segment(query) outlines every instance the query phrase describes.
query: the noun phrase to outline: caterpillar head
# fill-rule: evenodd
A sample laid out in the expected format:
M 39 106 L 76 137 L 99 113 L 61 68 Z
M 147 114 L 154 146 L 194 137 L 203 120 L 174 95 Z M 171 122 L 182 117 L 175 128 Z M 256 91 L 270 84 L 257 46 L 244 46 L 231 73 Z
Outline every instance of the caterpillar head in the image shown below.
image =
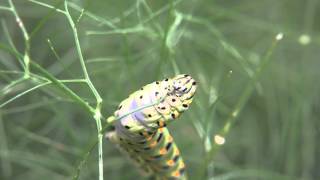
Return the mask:
M 168 93 L 179 98 L 182 104 L 185 108 L 189 106 L 189 105 L 192 101 L 194 95 L 196 91 L 197 85 L 196 81 L 189 75 L 185 74 L 181 74 L 176 76 L 171 79 L 170 92 Z
M 157 82 L 154 83 L 160 85 L 161 92 L 158 97 L 159 103 L 155 106 L 155 110 L 154 114 L 150 113 L 150 118 L 148 118 L 149 122 L 154 122 L 154 120 L 158 120 L 160 115 L 163 124 L 170 121 L 178 118 L 181 114 L 183 112 L 187 110 L 192 102 L 197 86 L 196 81 L 189 75 L 185 74 L 181 74 L 169 79 L 164 79 L 161 83 Z M 158 123 L 155 127 L 160 127 L 162 126 L 159 120 Z

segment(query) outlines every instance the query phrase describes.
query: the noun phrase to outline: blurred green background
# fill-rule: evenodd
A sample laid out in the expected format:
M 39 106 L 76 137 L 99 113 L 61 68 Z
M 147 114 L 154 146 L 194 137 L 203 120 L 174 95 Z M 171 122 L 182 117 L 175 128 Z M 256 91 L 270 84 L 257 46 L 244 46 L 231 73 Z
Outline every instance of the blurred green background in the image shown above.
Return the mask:
M 181 73 L 191 74 L 200 84 L 192 106 L 177 122 L 168 126 L 185 160 L 190 179 L 300 179 L 307 180 L 320 179 L 320 124 L 319 120 L 320 64 L 320 22 L 320 0 L 214 0 L 174 0 L 170 1 L 140 0 L 131 1 L 119 0 L 74 0 L 68 2 L 69 11 L 74 20 L 87 70 L 93 84 L 103 99 L 102 113 L 105 118 L 111 115 L 120 101 L 145 84 Z M 74 39 L 74 34 L 65 14 L 64 1 L 54 0 L 13 0 L 14 10 L 10 1 L 0 0 L 0 179 L 72 179 L 81 160 L 86 159 L 78 174 L 80 179 L 98 179 L 98 151 L 96 147 L 86 156 L 92 144 L 97 138 L 97 130 L 94 117 L 54 84 L 44 85 L 35 89 L 30 89 L 44 82 L 44 74 L 30 66 L 31 78 L 23 78 L 26 73 L 25 55 L 29 55 L 31 61 L 40 65 L 57 79 L 61 80 L 80 97 L 94 108 L 96 100 L 89 86 L 79 80 L 84 78 Z M 142 179 L 137 170 L 110 142 L 103 141 L 104 179 L 117 180 Z M 27 43 L 14 13 L 20 17 L 30 38 Z M 225 144 L 221 146 L 215 144 L 214 137 L 218 134 L 225 137 Z M 274 37 L 283 32 L 283 39 L 277 42 Z

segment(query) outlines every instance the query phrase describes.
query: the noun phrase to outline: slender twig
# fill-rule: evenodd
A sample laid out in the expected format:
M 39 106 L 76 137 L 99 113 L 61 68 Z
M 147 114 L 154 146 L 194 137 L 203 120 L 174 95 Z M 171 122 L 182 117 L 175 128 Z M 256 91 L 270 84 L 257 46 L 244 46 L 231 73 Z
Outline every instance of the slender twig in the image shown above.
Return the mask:
M 41 84 L 40 84 L 28 89 L 27 90 L 22 92 L 23 93 L 20 93 L 13 97 L 1 104 L 0 103 L 0 108 L 1 108 L 13 101 L 22 96 L 30 92 L 32 92 L 32 91 L 37 89 L 48 84 L 50 84 L 50 82 L 46 82 Z
M 97 125 L 99 152 L 99 180 L 103 180 L 103 170 L 102 147 L 102 139 L 103 135 L 100 133 L 102 129 L 101 120 L 103 118 L 101 114 L 101 109 L 102 99 L 98 92 L 94 86 L 88 74 L 85 62 L 82 53 L 77 30 L 76 26 L 69 12 L 68 8 L 68 4 L 66 0 L 64 2 L 65 11 L 56 8 L 50 5 L 34 0 L 28 0 L 39 5 L 54 9 L 62 14 L 66 15 L 68 21 L 71 26 L 74 37 L 75 44 L 80 62 L 84 76 L 84 79 L 72 80 L 60 80 L 56 79 L 53 75 L 43 68 L 38 64 L 31 60 L 30 55 L 30 36 L 27 31 L 25 27 L 23 22 L 19 16 L 17 10 L 16 10 L 12 0 L 8 0 L 9 4 L 9 7 L 0 6 L 0 10 L 7 10 L 12 12 L 20 29 L 21 29 L 25 43 L 25 49 L 23 55 L 13 49 L 4 46 L 0 48 L 9 49 L 11 53 L 15 54 L 19 58 L 23 59 L 24 79 L 29 79 L 32 74 L 30 71 L 30 67 L 40 73 L 43 78 L 34 78 L 35 82 L 41 83 L 37 85 L 20 93 L 1 104 L 0 103 L 0 108 L 20 97 L 39 88 L 52 83 L 66 94 L 73 100 L 78 103 L 92 115 L 93 115 Z M 96 107 L 94 108 L 89 105 L 89 103 L 84 100 L 75 93 L 64 84 L 64 82 L 70 82 L 75 81 L 82 82 L 86 83 L 92 92 L 95 97 L 96 101 Z M 38 31 L 36 29 L 34 32 Z
M 23 58 L 25 65 L 25 71 L 24 78 L 26 78 L 26 79 L 30 77 L 30 58 L 29 54 L 30 48 L 30 41 L 29 43 L 30 38 L 26 29 L 23 22 L 19 16 L 12 1 L 13 0 L 8 0 L 10 7 L 11 8 L 14 15 L 18 24 L 18 25 L 22 32 L 25 42 L 25 49 Z
M 84 14 L 85 15 L 89 18 L 91 18 L 91 19 L 100 23 L 100 25 L 105 25 L 111 28 L 112 29 L 117 29 L 117 28 L 112 20 L 108 20 L 99 16 L 96 15 L 88 11 L 85 11 Z M 79 12 L 81 12 L 83 8 L 74 3 L 70 2 L 68 2 L 68 5 L 72 8 Z
M 29 1 L 39 5 L 45 7 L 52 9 L 54 9 L 58 12 L 64 14 L 66 14 L 66 12 L 60 9 L 48 4 L 44 3 L 34 0 L 29 0 Z
M 9 159 L 5 158 L 8 157 L 10 153 L 10 148 L 9 150 L 7 139 L 7 135 L 6 131 L 8 130 L 9 131 L 6 127 L 6 125 L 3 120 L 2 117 L 2 113 L 3 115 L 1 108 L 0 111 L 0 136 L 1 144 L 0 151 L 3 152 L 4 156 L 0 158 L 2 170 L 3 176 L 5 178 L 9 178 L 12 174 L 12 163 Z
M 82 14 L 89 18 L 102 24 L 102 25 L 106 25 L 113 29 L 114 29 L 118 28 L 113 24 L 113 22 L 109 20 L 107 20 L 92 13 L 87 11 L 86 11 Z M 30 2 L 34 3 L 38 5 L 52 9 L 54 9 L 58 12 L 63 14 L 67 14 L 66 13 L 64 10 L 57 8 L 54 7 L 54 6 L 44 3 L 41 2 L 36 0 L 27 0 Z M 69 6 L 77 11 L 81 12 L 82 11 L 82 7 L 80 7 L 77 5 L 71 2 L 68 2 L 68 4 Z
M 58 61 L 61 61 L 61 58 L 60 57 L 53 46 L 53 45 L 50 39 L 47 39 L 48 44 L 55 57 Z
M 144 32 L 149 29 L 146 28 L 141 25 L 139 25 L 137 26 L 128 28 L 112 30 L 108 31 L 87 31 L 86 34 L 89 35 L 105 35 L 122 34 L 126 34 L 139 33 Z
M 102 129 L 101 120 L 101 111 L 102 99 L 98 92 L 91 81 L 89 76 L 87 72 L 87 70 L 84 59 L 82 53 L 77 30 L 76 26 L 69 12 L 67 0 L 65 0 L 64 5 L 66 14 L 65 14 L 71 26 L 73 32 L 75 44 L 82 69 L 85 79 L 86 80 L 89 87 L 94 95 L 96 99 L 96 107 L 94 113 L 94 117 L 96 122 L 98 135 L 98 140 L 99 164 L 99 180 L 103 180 L 103 156 L 102 141 L 103 135 L 101 134 L 100 133 Z
M 0 70 L 0 75 L 1 73 L 6 74 L 24 74 L 24 72 L 20 71 L 16 71 L 12 70 L 14 71 L 8 70 Z
M 48 79 L 72 99 L 76 102 L 78 103 L 85 109 L 90 113 L 92 114 L 95 112 L 94 108 L 92 108 L 89 104 L 76 94 L 64 84 L 58 80 L 47 71 L 39 65 L 33 61 L 31 61 L 31 67 L 32 67 L 36 70 L 40 72 L 41 74 L 42 75 Z
M 21 93 L 20 93 L 13 97 L 1 104 L 0 103 L 0 108 L 4 107 L 5 106 L 11 102 L 17 99 L 18 98 L 23 97 L 21 96 L 25 95 L 30 92 L 46 85 L 48 85 L 52 83 L 51 81 L 46 81 L 48 82 L 44 82 L 26 90 Z M 14 81 L 7 86 L 3 89 L 0 91 L 3 91 L 3 95 L 4 94 L 12 87 L 19 83 L 20 83 L 26 79 L 22 78 L 21 78 L 15 81 Z M 81 80 L 59 80 L 59 82 L 64 83 L 82 83 L 86 81 L 79 79 Z
M 65 4 L 66 16 L 72 28 L 74 36 L 75 43 L 78 55 L 80 62 L 85 78 L 87 81 L 88 85 L 93 93 L 97 101 L 97 103 L 100 103 L 102 102 L 102 99 L 96 89 L 92 83 L 90 78 L 88 74 L 84 59 L 82 54 L 81 47 L 78 36 L 78 33 L 74 22 L 69 12 L 68 7 L 67 1 L 65 1 Z M 99 104 L 97 104 L 98 107 Z
M 22 82 L 26 79 L 23 78 L 20 78 L 11 82 L 3 88 L 0 90 L 1 94 L 0 97 L 8 93 L 13 87 Z
M 89 156 L 94 149 L 95 146 L 97 145 L 98 141 L 94 140 L 95 141 L 91 144 L 93 145 L 90 145 L 88 150 L 86 152 L 82 157 L 83 157 L 79 163 L 76 169 L 76 172 L 72 179 L 73 180 L 77 180 L 79 178 L 80 172 L 85 163 L 86 163 Z
M 18 51 L 15 45 L 14 44 L 9 32 L 9 31 L 5 22 L 5 20 L 1 20 L 2 28 L 3 26 L 4 35 L 6 36 L 7 40 L 13 51 L 18 52 Z M 21 56 L 17 56 L 18 61 L 22 68 L 23 69 L 25 69 L 25 65 L 23 61 L 23 56 L 19 57 Z M 25 73 L 24 71 L 23 74 Z
M 260 77 L 263 71 L 266 67 L 269 62 L 270 62 L 271 58 L 270 58 L 274 50 L 278 43 L 282 38 L 283 35 L 280 32 L 273 41 L 271 45 L 259 66 L 256 69 L 252 77 L 249 81 L 241 95 L 234 108 L 227 118 L 223 127 L 219 133 L 217 135 L 223 139 L 227 136 L 230 131 L 231 126 L 232 126 L 242 110 L 244 106 L 248 100 L 254 89 L 255 85 Z M 220 148 L 222 144 L 218 144 L 218 143 L 214 141 L 211 150 L 207 153 L 207 157 L 205 161 L 205 167 L 207 167 L 212 160 L 213 159 Z
M 58 99 L 50 100 L 46 99 L 41 101 L 40 101 L 36 103 L 26 104 L 18 106 L 15 106 L 11 108 L 3 109 L 2 112 L 4 115 L 13 114 L 24 112 L 29 112 L 35 109 L 37 109 L 46 105 L 55 104 L 56 104 L 60 101 Z
M 0 10 L 12 11 L 12 8 L 3 6 L 0 6 Z

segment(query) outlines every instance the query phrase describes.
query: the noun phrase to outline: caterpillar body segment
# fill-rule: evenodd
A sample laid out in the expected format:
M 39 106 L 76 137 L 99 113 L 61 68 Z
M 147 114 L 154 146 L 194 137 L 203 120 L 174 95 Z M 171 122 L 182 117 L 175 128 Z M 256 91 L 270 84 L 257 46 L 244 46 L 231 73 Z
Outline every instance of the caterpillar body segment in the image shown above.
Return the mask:
M 153 175 L 162 180 L 169 179 L 186 179 L 185 166 L 179 150 L 175 143 L 166 126 L 171 122 L 176 120 L 181 114 L 189 108 L 196 90 L 197 85 L 194 79 L 188 75 L 178 75 L 170 79 L 166 79 L 148 84 L 137 91 L 131 94 L 128 98 L 121 102 L 113 116 L 107 119 L 108 122 L 113 122 L 114 130 L 106 134 L 106 137 L 115 144 L 133 160 L 147 175 Z

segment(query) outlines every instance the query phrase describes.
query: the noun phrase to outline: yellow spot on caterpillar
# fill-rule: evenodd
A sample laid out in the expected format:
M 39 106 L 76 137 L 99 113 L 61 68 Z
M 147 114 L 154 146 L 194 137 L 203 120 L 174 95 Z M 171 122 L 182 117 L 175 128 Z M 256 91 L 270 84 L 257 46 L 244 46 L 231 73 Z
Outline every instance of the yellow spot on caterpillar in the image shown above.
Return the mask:
M 180 153 L 178 149 L 179 148 L 175 148 L 175 150 L 174 154 L 176 155 L 180 155 Z
M 150 141 L 152 138 L 152 136 L 149 136 L 145 138 L 147 139 L 145 140 Z
M 169 134 L 168 139 L 168 141 L 171 142 L 173 141 L 172 135 L 171 137 Z
M 159 121 L 159 127 L 164 127 L 164 122 L 163 121 Z
M 157 142 L 155 141 L 153 141 L 150 145 L 151 148 L 155 146 L 156 146 Z
M 107 121 L 108 123 L 112 123 L 117 119 L 113 116 L 111 116 L 107 118 Z
M 184 162 L 182 161 L 181 161 L 179 169 L 180 168 L 184 168 L 185 166 Z
M 166 154 L 167 152 L 166 148 L 162 148 L 162 150 L 161 148 L 159 153 L 162 155 Z
M 169 166 L 173 166 L 174 165 L 174 161 L 170 159 L 170 160 L 167 161 L 167 165 Z
M 179 177 L 180 175 L 180 174 L 178 170 L 174 172 L 173 171 L 172 176 L 176 177 Z

